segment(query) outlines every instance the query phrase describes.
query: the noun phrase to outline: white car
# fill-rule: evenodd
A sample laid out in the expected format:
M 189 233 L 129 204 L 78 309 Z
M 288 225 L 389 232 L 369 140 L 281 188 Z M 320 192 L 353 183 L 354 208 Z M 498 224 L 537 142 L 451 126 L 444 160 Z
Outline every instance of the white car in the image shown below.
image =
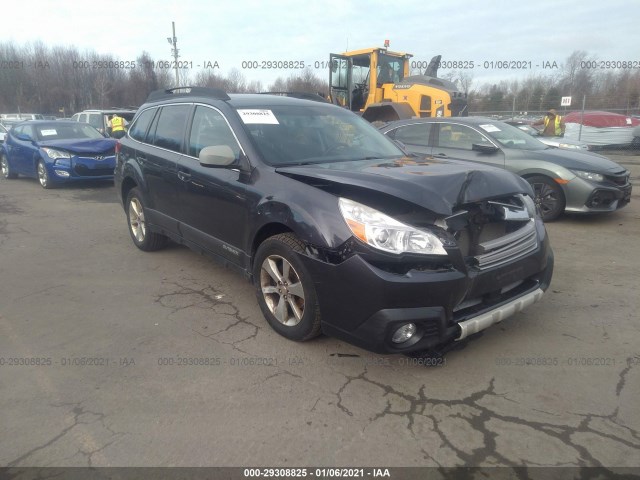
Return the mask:
M 0 143 L 4 142 L 7 133 L 7 129 L 1 124 L 0 125 Z

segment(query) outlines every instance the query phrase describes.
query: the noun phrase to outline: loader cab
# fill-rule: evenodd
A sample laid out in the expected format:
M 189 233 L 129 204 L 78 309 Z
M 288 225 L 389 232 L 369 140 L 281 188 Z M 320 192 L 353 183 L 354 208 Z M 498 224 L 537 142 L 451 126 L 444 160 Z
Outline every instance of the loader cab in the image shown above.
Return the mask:
M 348 52 L 340 55 L 331 53 L 330 60 L 330 81 L 331 97 L 334 102 L 356 112 L 363 112 L 369 105 L 382 101 L 385 96 L 384 90 L 392 88 L 394 84 L 403 80 L 409 73 L 409 62 L 410 54 L 391 52 L 382 48 L 374 48 Z
M 468 115 L 466 94 L 459 91 L 454 82 L 436 77 L 441 57 L 437 56 L 433 58 L 424 74 L 410 75 L 409 70 L 411 54 L 392 52 L 384 48 L 374 48 L 347 52 L 340 55 L 330 54 L 330 97 L 332 102 L 354 111 L 370 122 L 376 124 L 416 117 L 444 117 Z

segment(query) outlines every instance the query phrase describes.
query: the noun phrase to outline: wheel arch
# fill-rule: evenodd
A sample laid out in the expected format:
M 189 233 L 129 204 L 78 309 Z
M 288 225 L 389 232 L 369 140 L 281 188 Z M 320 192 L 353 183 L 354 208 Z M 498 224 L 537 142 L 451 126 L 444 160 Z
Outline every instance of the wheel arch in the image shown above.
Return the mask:
M 120 191 L 122 202 L 123 208 L 126 208 L 126 200 L 129 193 L 132 189 L 138 187 L 138 183 L 134 179 L 130 177 L 125 177 L 122 182 Z
M 263 225 L 255 232 L 251 244 L 250 256 L 251 260 L 251 270 L 252 272 L 255 255 L 260 245 L 267 239 L 273 236 L 283 233 L 293 233 L 297 235 L 297 233 L 284 223 L 274 221 Z
M 371 123 L 376 122 L 389 122 L 397 120 L 413 118 L 416 114 L 408 103 L 386 102 L 373 104 L 366 108 L 362 115 L 363 118 Z
M 547 178 L 554 183 L 559 186 L 566 200 L 567 193 L 566 188 L 566 183 L 560 183 L 554 180 L 557 178 L 563 178 L 559 175 L 554 173 L 547 170 L 537 169 L 529 169 L 523 172 L 517 174 L 528 181 L 528 179 L 532 177 L 541 176 Z

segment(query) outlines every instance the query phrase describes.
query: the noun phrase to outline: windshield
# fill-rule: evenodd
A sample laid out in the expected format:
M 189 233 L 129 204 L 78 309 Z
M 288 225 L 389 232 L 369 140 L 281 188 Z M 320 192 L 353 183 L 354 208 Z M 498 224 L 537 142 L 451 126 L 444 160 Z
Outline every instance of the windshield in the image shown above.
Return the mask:
M 72 123 L 67 123 L 55 122 L 50 124 L 43 124 L 35 125 L 36 133 L 38 140 L 59 140 L 82 139 L 93 139 L 104 138 L 103 135 L 94 128 L 88 125 L 76 122 Z
M 536 129 L 528 125 L 521 124 L 523 125 L 516 125 L 517 128 L 532 136 L 537 137 L 535 136 L 540 136 L 540 132 Z
M 516 127 L 507 124 L 502 122 L 494 122 L 488 121 L 477 126 L 482 130 L 482 131 L 496 141 L 503 147 L 508 148 L 524 150 L 539 150 L 548 149 L 549 147 L 535 138 Z
M 333 106 L 319 104 L 311 106 L 276 106 L 248 109 L 239 108 L 238 111 L 253 141 L 266 163 L 273 166 L 313 164 L 370 159 L 387 159 L 403 157 L 404 153 L 392 142 L 366 121 L 351 112 Z

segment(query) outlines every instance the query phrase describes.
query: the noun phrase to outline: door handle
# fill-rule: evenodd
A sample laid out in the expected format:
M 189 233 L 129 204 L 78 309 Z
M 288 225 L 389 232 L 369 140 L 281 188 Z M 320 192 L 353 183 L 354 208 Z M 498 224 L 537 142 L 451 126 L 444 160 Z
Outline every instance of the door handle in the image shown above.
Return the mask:
M 190 180 L 192 175 L 191 174 L 191 173 L 180 171 L 178 171 L 177 175 L 180 180 L 185 181 L 185 182 Z

